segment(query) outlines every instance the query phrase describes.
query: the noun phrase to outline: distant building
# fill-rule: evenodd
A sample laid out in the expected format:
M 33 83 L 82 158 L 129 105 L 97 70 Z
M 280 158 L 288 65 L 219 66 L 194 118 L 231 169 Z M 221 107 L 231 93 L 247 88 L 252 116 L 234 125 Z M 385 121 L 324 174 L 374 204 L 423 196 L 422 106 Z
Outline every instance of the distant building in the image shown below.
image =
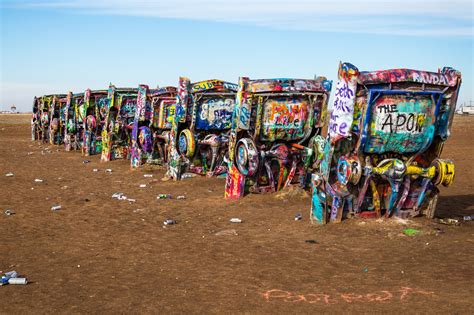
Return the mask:
M 459 108 L 458 113 L 459 114 L 470 115 L 474 115 L 474 106 L 472 101 L 470 101 L 469 104 L 465 103 Z

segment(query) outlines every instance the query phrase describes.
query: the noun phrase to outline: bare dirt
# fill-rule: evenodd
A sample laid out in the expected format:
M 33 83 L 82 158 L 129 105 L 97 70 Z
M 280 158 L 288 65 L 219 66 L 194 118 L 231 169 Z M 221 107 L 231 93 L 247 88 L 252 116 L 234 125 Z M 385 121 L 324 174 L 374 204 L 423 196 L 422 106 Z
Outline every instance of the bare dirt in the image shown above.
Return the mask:
M 304 193 L 291 194 L 251 195 L 236 201 L 223 200 L 224 178 L 194 178 L 176 182 L 162 182 L 163 168 L 148 166 L 141 170 L 130 171 L 129 161 L 100 162 L 98 156 L 89 157 L 90 163 L 84 164 L 80 152 L 64 152 L 63 148 L 30 141 L 29 116 L 1 115 L 0 123 L 0 271 L 15 270 L 29 278 L 29 285 L 9 285 L 0 287 L 0 313 L 344 313 L 446 313 L 473 314 L 474 307 L 474 222 L 466 222 L 459 226 L 442 225 L 422 217 L 403 222 L 395 220 L 347 220 L 340 224 L 316 226 L 309 223 L 310 197 Z M 456 166 L 456 180 L 450 188 L 444 188 L 437 206 L 441 217 L 457 217 L 474 213 L 474 172 L 471 164 L 474 153 L 474 117 L 458 117 L 442 156 L 454 159 Z M 135 203 L 110 198 L 114 192 L 122 192 L 130 198 L 137 199 Z M 406 236 L 401 232 L 408 227 L 421 231 L 418 235 Z M 173 194 L 173 200 L 156 200 L 157 194 Z M 176 219 L 177 225 L 163 227 L 164 219 Z M 235 224 L 228 222 L 231 217 L 240 217 L 244 222 Z M 17 213 L 8 217 L 2 213 L 10 208 Z M 296 213 L 302 213 L 303 221 L 294 221 Z M 49 210 L 56 203 L 63 207 L 58 211 Z M 174 200 L 177 195 L 186 195 L 184 200 Z M 143 174 L 153 174 L 153 178 L 145 178 Z M 5 177 L 8 172 L 14 173 L 14 177 Z

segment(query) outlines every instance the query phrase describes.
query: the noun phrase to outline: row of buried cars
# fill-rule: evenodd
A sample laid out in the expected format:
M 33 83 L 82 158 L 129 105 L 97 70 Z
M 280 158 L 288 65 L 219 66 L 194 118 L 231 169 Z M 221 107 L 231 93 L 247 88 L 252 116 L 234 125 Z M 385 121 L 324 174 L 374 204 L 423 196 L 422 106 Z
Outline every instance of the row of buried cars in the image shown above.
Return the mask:
M 207 176 L 226 176 L 225 198 L 239 198 L 248 193 L 272 193 L 288 187 L 298 187 L 311 190 L 311 220 L 318 223 L 337 222 L 349 217 L 411 217 L 421 215 L 434 217 L 439 185 L 449 186 L 454 180 L 454 163 L 439 156 L 449 135 L 461 82 L 461 74 L 448 66 L 436 72 L 401 69 L 374 71 L 360 71 L 351 63 L 340 63 L 336 85 L 322 76 L 312 79 L 250 79 L 242 76 L 237 84 L 216 80 L 193 82 L 181 76 L 177 88 L 171 86 L 153 89 L 145 85 L 134 88 L 117 88 L 112 85 L 106 90 L 87 90 L 83 93 L 44 96 L 35 98 L 33 106 L 32 139 L 64 146 L 66 151 L 81 150 L 84 156 L 100 155 L 102 161 L 129 159 L 133 169 L 147 163 L 167 165 L 166 179 L 180 180 L 184 174 L 189 172 Z M 332 92 L 330 111 L 327 106 Z

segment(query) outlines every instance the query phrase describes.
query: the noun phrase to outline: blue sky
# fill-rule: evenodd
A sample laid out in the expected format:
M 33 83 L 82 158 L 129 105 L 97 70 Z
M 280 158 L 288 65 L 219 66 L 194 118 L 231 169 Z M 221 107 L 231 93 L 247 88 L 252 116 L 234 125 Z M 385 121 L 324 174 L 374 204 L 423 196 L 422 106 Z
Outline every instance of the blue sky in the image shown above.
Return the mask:
M 195 0 L 156 1 L 148 0 L 108 0 L 22 1 L 0 0 L 1 18 L 1 79 L 0 109 L 8 109 L 13 103 L 22 111 L 30 110 L 33 96 L 51 93 L 82 92 L 87 88 L 96 89 L 106 88 L 110 81 L 118 86 L 136 87 L 140 82 L 153 86 L 176 85 L 179 76 L 187 76 L 193 81 L 216 78 L 237 82 L 239 75 L 254 78 L 288 77 L 311 78 L 316 74 L 336 79 L 339 60 L 351 62 L 362 70 L 377 70 L 389 68 L 408 68 L 437 71 L 438 67 L 451 66 L 462 72 L 463 80 L 459 104 L 474 99 L 473 94 L 473 5 L 471 0 L 428 0 L 424 1 L 408 0 L 349 1 L 345 0 L 295 0 L 291 1 L 275 0 Z

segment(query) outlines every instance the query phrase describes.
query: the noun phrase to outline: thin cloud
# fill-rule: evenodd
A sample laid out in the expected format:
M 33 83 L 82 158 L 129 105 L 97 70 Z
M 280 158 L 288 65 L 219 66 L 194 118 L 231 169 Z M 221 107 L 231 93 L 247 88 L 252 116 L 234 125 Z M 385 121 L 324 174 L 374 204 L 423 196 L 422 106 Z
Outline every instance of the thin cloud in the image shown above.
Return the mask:
M 154 0 L 76 0 L 54 1 L 7 1 L 4 6 L 20 8 L 51 8 L 91 14 L 124 15 L 235 23 L 285 29 L 330 32 L 342 32 L 412 36 L 473 36 L 473 4 L 471 0 L 363 0 L 359 1 L 347 0 L 244 0 L 180 0 L 168 1 Z

